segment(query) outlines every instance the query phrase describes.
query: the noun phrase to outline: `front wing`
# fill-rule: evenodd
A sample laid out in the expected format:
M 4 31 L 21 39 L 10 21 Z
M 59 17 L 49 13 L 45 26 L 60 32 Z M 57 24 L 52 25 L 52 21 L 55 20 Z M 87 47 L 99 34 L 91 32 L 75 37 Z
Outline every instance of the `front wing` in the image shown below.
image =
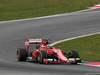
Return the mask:
M 77 63 L 75 62 L 80 63 L 81 61 L 81 59 L 79 58 L 69 58 L 68 61 L 64 61 L 53 59 L 43 59 L 43 62 L 47 64 L 48 63 Z

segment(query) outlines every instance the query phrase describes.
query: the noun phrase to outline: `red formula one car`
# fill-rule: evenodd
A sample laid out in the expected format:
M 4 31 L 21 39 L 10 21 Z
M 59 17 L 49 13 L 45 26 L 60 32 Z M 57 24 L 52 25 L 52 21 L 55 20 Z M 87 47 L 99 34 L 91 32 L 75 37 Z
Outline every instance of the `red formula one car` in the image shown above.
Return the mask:
M 68 54 L 63 51 L 59 48 L 57 49 L 51 46 L 50 45 L 48 41 L 48 39 L 28 39 L 26 40 L 25 41 L 25 49 L 21 48 L 18 48 L 17 51 L 17 57 L 18 61 L 24 61 L 28 60 L 28 57 L 33 57 L 31 58 L 36 60 L 36 62 L 41 63 L 67 63 L 76 64 L 82 61 L 81 60 L 79 57 L 79 55 L 77 51 L 76 50 L 72 50 L 69 52 L 68 53 Z M 28 51 L 29 49 L 29 45 L 31 44 L 36 44 L 36 49 L 32 51 L 34 52 L 30 52 Z

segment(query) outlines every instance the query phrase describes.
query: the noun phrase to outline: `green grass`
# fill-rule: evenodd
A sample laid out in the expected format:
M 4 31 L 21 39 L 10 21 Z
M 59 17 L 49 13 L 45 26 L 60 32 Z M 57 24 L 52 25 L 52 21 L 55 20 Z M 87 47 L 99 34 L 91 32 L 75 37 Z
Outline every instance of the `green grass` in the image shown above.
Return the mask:
M 52 15 L 57 14 L 66 13 L 80 10 L 87 9 L 87 7 L 97 4 L 99 4 L 100 2 L 100 0 L 0 0 L 0 21 L 10 20 L 19 19 L 30 18 L 44 16 Z
M 71 50 L 77 50 L 79 53 L 80 57 L 82 60 L 93 61 L 100 61 L 100 34 L 96 34 L 94 35 L 85 37 L 72 40 L 67 41 L 65 42 L 59 43 L 53 46 L 57 48 L 57 46 L 61 46 L 62 50 L 63 48 L 67 50 L 65 51 L 68 52 Z

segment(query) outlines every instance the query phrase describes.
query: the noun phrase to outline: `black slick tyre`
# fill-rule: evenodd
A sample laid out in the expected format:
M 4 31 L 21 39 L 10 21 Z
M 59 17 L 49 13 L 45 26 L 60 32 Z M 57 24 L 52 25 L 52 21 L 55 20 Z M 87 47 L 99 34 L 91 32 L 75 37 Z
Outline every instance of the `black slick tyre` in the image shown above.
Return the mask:
M 26 61 L 26 60 L 28 56 L 28 51 L 27 53 L 26 49 L 18 48 L 17 51 L 17 60 L 20 61 Z
M 72 50 L 70 51 L 71 53 L 71 58 L 79 58 L 79 55 L 77 51 L 76 50 Z
M 38 63 L 42 64 L 43 63 L 43 59 L 46 58 L 47 58 L 47 52 L 45 50 L 41 50 L 38 52 L 37 61 Z

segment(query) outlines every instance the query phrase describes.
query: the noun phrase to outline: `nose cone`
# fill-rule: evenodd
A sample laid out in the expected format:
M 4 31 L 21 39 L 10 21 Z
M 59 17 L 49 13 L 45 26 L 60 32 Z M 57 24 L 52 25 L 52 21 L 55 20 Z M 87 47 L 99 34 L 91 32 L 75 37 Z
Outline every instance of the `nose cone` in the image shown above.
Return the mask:
M 55 52 L 57 53 L 57 57 L 60 58 L 58 59 L 64 62 L 67 62 L 69 60 L 61 53 L 63 52 L 59 49 L 56 49 Z
M 69 60 L 62 54 L 58 54 L 58 58 L 62 61 L 67 62 Z

